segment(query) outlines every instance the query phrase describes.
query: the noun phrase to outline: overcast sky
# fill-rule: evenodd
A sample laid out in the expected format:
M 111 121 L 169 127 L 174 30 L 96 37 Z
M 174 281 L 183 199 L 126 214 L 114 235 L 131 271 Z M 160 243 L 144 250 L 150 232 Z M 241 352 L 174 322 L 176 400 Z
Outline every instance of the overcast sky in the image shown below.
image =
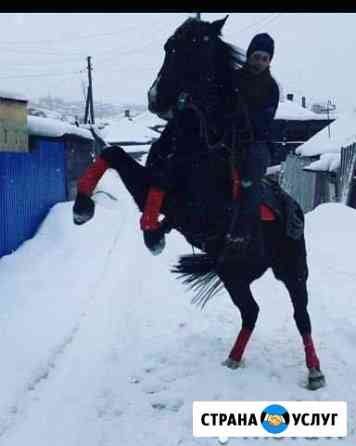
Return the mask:
M 146 93 L 163 61 L 163 45 L 166 40 L 191 13 L 48 13 L 37 14 L 23 13 L 0 13 L 0 90 L 23 93 L 32 99 L 49 94 L 67 99 L 79 100 L 83 98 L 83 82 L 87 83 L 86 56 L 92 56 L 93 67 L 94 99 L 119 104 L 125 102 L 146 104 Z M 334 100 L 340 111 L 356 108 L 356 90 L 354 86 L 356 69 L 356 13 L 231 13 L 223 31 L 224 39 L 246 49 L 252 37 L 259 32 L 268 32 L 275 40 L 275 54 L 272 65 L 272 72 L 278 82 L 284 86 L 284 91 L 306 96 L 308 102 Z M 202 18 L 209 21 L 224 17 L 225 13 L 202 13 Z

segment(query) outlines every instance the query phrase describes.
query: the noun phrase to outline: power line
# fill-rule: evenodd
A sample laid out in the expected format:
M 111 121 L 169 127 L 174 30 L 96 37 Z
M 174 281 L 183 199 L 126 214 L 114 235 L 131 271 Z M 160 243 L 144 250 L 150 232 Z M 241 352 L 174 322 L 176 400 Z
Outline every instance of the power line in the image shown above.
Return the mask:
M 255 32 L 257 32 L 261 30 L 272 23 L 273 22 L 279 18 L 280 18 L 281 14 L 282 13 L 278 13 L 275 17 L 271 18 L 268 22 L 264 23 L 261 27 L 256 30 Z
M 69 51 L 64 48 L 53 51 L 49 51 L 48 48 L 22 48 L 18 47 L 16 48 L 1 48 L 2 54 L 7 53 L 23 55 L 23 53 L 29 54 L 33 57 L 40 56 L 46 56 L 65 57 L 68 61 L 71 57 L 73 61 L 78 59 L 76 57 L 82 57 L 86 54 L 86 49 L 84 49 L 80 52 Z M 160 23 L 161 26 L 155 27 L 155 37 L 148 42 L 144 47 L 141 46 L 128 49 L 124 49 L 116 47 L 112 47 L 107 49 L 100 48 L 100 52 L 98 55 L 98 57 L 103 54 L 107 55 L 108 54 L 114 53 L 119 56 L 128 54 L 136 52 L 139 53 L 154 43 L 165 37 L 166 36 L 160 35 L 157 36 L 157 30 L 159 33 L 165 29 L 167 25 L 164 23 Z M 122 34 L 123 30 L 119 33 L 106 33 L 107 36 L 111 35 L 115 35 Z M 90 35 L 93 37 L 97 35 Z M 136 25 L 132 25 L 133 28 Z M 0 42 L 1 44 L 5 42 Z
M 238 33 L 243 32 L 253 27 L 261 25 L 261 24 L 267 20 L 267 21 L 271 18 L 277 14 L 277 16 L 281 14 L 278 13 L 274 13 L 270 15 L 269 16 L 255 22 L 237 31 Z
M 76 75 L 80 74 L 80 72 L 60 73 L 56 72 L 58 73 L 51 73 L 35 74 L 19 75 L 21 76 L 16 75 L 4 76 L 0 76 L 0 79 L 6 80 L 7 79 L 22 79 L 31 77 L 35 78 L 42 77 L 54 77 L 63 76 Z
M 103 33 L 87 34 L 81 35 L 74 37 L 65 38 L 61 37 L 58 40 L 54 39 L 44 39 L 33 41 L 25 40 L 27 41 L 3 41 L 5 40 L 0 41 L 0 45 L 35 45 L 44 43 L 48 44 L 49 43 L 55 43 L 70 42 L 78 40 L 83 40 L 110 36 L 122 34 L 123 30 L 119 31 L 121 32 L 116 31 L 116 32 Z M 137 27 L 136 23 L 125 27 L 124 30 L 125 32 L 128 29 Z
M 51 39 L 43 39 L 35 41 L 3 41 L 5 40 L 0 41 L 0 46 L 13 45 L 23 45 L 27 46 L 42 44 L 63 44 L 63 42 L 68 42 L 70 43 L 74 41 L 91 39 L 104 37 L 108 37 L 122 35 L 130 29 L 137 28 L 137 24 L 132 24 L 125 27 L 119 31 L 103 33 L 98 33 L 81 35 L 77 36 L 64 38 L 62 36 L 59 40 Z M 168 25 L 165 23 L 161 23 L 161 18 L 152 24 L 155 31 L 160 30 L 166 27 Z M 2 47 L 2 51 L 7 51 L 7 49 L 3 48 Z M 23 51 L 28 51 L 28 48 L 24 48 Z M 160 26 L 157 29 L 157 25 L 162 25 Z

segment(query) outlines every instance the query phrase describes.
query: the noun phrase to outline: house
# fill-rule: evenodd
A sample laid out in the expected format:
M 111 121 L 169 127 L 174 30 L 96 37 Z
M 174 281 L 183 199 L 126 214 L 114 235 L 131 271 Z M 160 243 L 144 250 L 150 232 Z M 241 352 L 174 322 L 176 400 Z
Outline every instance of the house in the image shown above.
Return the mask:
M 94 139 L 89 131 L 54 119 L 28 116 L 26 110 L 27 102 L 24 98 L 15 95 L 2 93 L 0 103 L 0 257 L 10 253 L 19 247 L 21 243 L 32 237 L 52 206 L 56 203 L 73 199 L 75 192 L 76 179 L 82 174 L 95 155 L 95 146 Z
M 282 171 L 281 182 L 282 187 L 294 197 L 302 206 L 305 212 L 312 210 L 320 203 L 332 201 L 342 202 L 352 207 L 356 208 L 355 170 L 356 162 L 356 111 L 339 116 L 329 127 L 322 130 L 296 149 L 295 153 L 288 156 L 284 167 Z
M 332 123 L 334 119 L 326 119 L 323 115 L 317 114 L 297 104 L 291 100 L 286 100 L 279 103 L 275 118 L 272 124 L 272 129 L 273 155 L 272 165 L 279 164 L 286 159 L 288 153 L 292 153 L 301 145 L 310 139 L 314 135 Z

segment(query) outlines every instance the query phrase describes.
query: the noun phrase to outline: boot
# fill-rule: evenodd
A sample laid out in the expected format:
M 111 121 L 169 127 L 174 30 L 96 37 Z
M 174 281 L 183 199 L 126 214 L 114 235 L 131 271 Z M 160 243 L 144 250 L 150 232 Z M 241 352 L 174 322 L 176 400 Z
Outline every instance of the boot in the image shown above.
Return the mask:
M 241 196 L 240 200 L 234 200 L 233 207 L 233 212 L 231 224 L 226 238 L 227 244 L 227 250 L 229 254 L 235 258 L 239 257 L 242 259 L 260 257 L 264 255 L 263 237 L 259 211 L 260 205 L 260 193 L 258 184 L 250 182 L 241 182 Z

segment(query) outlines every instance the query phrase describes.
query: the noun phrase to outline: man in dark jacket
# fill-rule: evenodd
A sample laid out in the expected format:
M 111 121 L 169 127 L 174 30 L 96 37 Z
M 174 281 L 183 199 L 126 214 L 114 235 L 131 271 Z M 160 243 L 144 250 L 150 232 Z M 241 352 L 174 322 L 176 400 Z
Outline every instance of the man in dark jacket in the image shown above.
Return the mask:
M 265 174 L 271 158 L 270 148 L 271 144 L 271 127 L 279 102 L 279 87 L 270 72 L 270 65 L 274 52 L 274 41 L 267 33 L 255 35 L 247 49 L 247 60 L 245 64 L 236 74 L 236 85 L 242 99 L 242 104 L 246 111 L 248 125 L 245 134 L 245 140 L 240 140 L 239 145 L 238 168 L 240 175 L 241 193 L 239 197 L 239 206 L 236 206 L 236 214 L 239 218 L 234 218 L 228 239 L 232 243 L 233 249 L 242 254 L 262 254 L 263 250 L 260 224 L 261 180 Z M 242 136 L 244 129 L 240 129 Z

